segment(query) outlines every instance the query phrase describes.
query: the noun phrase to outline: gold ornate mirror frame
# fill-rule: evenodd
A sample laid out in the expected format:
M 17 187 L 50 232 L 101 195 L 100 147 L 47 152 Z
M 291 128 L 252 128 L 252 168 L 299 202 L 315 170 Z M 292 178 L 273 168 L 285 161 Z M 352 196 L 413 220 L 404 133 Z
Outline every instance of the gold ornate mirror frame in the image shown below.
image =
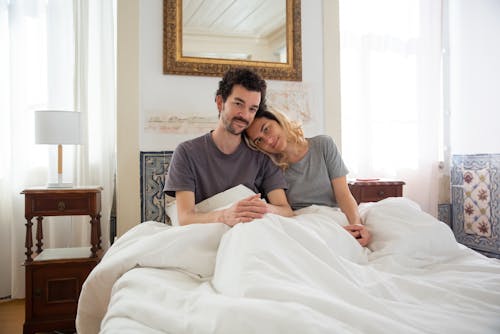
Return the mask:
M 286 0 L 286 25 L 287 59 L 287 63 L 257 61 L 222 59 L 208 58 L 186 57 L 182 56 L 182 0 L 163 0 L 163 74 L 191 75 L 206 76 L 221 76 L 231 67 L 238 66 L 242 66 L 254 69 L 258 72 L 266 79 L 277 80 L 302 81 L 301 14 L 301 0 Z

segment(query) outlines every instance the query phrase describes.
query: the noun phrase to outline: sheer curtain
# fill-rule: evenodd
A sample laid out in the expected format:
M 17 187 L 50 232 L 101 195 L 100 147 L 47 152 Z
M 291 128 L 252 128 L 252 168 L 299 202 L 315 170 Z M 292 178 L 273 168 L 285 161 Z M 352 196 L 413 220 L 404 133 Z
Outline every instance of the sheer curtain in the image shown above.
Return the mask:
M 34 145 L 34 110 L 41 109 L 75 110 L 83 114 L 82 130 L 86 135 L 82 146 L 65 148 L 65 175 L 77 185 L 100 185 L 104 188 L 102 202 L 102 227 L 104 248 L 108 245 L 109 216 L 112 202 L 115 152 L 114 59 L 114 9 L 112 0 L 98 1 L 85 1 L 87 14 L 82 16 L 80 2 L 61 0 L 34 0 L 28 1 L 0 0 L 0 92 L 0 236 L 0 256 L 2 268 L 12 268 L 0 272 L 0 297 L 20 298 L 24 296 L 24 242 L 25 238 L 24 199 L 20 193 L 24 188 L 45 185 L 55 173 L 56 158 L 54 148 L 43 145 Z M 90 224 L 87 217 L 57 217 L 44 219 L 44 247 L 62 247 L 88 245 Z M 81 94 L 83 87 L 92 87 L 93 93 Z M 82 59 L 93 66 L 81 69 Z M 88 13 L 97 14 L 90 21 Z M 81 31 L 92 31 L 83 37 Z
M 433 0 L 340 0 L 339 7 L 341 48 L 341 95 L 343 156 L 350 169 L 352 177 L 365 178 L 393 178 L 405 181 L 404 195 L 416 201 L 427 212 L 437 215 L 438 185 L 438 166 L 442 151 L 441 142 L 441 2 Z
M 77 58 L 75 69 L 75 108 L 84 114 L 84 134 L 87 145 L 78 146 L 77 163 L 78 168 L 76 176 L 78 184 L 103 186 L 102 201 L 103 208 L 101 220 L 102 240 L 104 245 L 109 245 L 109 223 L 114 191 L 114 180 L 116 167 L 115 130 L 116 119 L 115 104 L 115 27 L 115 20 L 114 15 L 116 6 L 114 0 L 76 0 L 74 9 Z M 73 226 L 80 232 L 72 235 L 79 238 L 74 242 L 87 243 L 90 239 L 90 228 L 87 217 L 80 217 L 80 223 Z

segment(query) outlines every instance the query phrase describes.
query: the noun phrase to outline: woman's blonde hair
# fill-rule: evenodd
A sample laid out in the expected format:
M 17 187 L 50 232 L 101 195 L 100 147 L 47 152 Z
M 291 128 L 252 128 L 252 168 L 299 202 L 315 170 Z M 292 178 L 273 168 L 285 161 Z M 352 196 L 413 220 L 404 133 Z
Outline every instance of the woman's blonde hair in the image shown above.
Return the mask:
M 302 145 L 307 143 L 300 122 L 290 120 L 285 114 L 271 107 L 265 110 L 259 109 L 254 119 L 265 118 L 276 121 L 280 127 L 285 131 L 287 143 L 290 143 Z M 247 145 L 251 148 L 262 152 L 269 156 L 273 162 L 283 170 L 288 168 L 289 164 L 287 155 L 283 153 L 272 154 L 265 151 L 260 148 L 249 138 L 245 131 L 244 135 L 244 139 Z

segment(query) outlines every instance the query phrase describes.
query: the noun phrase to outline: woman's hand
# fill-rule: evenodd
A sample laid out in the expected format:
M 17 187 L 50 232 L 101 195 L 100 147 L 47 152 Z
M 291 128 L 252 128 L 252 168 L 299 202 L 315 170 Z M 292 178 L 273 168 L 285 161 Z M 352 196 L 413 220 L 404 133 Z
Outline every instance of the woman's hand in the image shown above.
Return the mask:
M 344 230 L 345 229 L 359 242 L 361 246 L 366 247 L 371 240 L 371 235 L 368 230 L 364 225 L 356 224 L 354 225 L 350 225 L 344 226 Z

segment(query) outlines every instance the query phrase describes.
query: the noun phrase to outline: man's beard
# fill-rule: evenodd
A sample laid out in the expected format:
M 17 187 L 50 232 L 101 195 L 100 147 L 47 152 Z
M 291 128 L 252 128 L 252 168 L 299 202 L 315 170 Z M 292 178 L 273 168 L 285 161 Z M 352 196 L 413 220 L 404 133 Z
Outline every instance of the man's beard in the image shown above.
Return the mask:
M 249 122 L 243 118 L 241 117 L 236 116 L 229 120 L 223 116 L 223 123 L 226 130 L 230 133 L 234 135 L 241 135 L 242 132 L 246 130 L 246 129 L 249 125 Z M 236 120 L 238 120 L 242 122 L 246 123 L 246 127 L 241 130 L 237 130 L 233 127 L 232 123 Z

